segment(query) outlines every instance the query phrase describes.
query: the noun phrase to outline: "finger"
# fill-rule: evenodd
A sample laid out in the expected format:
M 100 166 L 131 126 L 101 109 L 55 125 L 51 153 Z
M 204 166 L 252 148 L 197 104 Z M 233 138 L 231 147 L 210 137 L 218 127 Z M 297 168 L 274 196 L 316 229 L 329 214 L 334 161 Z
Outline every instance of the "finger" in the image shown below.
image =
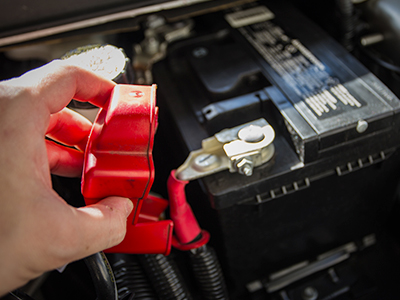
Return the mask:
M 84 154 L 76 149 L 70 148 L 57 144 L 52 141 L 46 140 L 46 145 L 50 171 L 53 174 L 68 177 L 77 177 L 81 176 L 83 167 L 83 158 Z
M 76 254 L 78 258 L 85 257 L 99 251 L 109 248 L 118 244 L 122 241 L 125 235 L 126 231 L 127 218 L 133 209 L 133 205 L 130 199 L 118 197 L 107 197 L 96 204 L 76 209 L 78 210 L 77 219 L 75 220 L 81 229 L 80 232 L 81 233 L 80 238 L 81 246 Z
M 67 108 L 61 109 L 61 111 L 51 115 L 48 129 L 46 135 L 54 140 L 66 145 L 72 146 L 76 146 L 80 150 L 84 151 L 85 149 L 89 134 L 92 126 L 91 122 L 81 115 Z
M 46 200 L 44 205 L 34 205 L 33 209 L 41 208 L 37 213 L 43 217 L 35 219 L 30 228 L 34 228 L 32 234 L 37 235 L 33 241 L 35 251 L 34 258 L 30 260 L 30 269 L 36 272 L 42 272 L 59 267 L 76 260 L 81 259 L 95 253 L 111 247 L 121 242 L 125 236 L 126 230 L 127 219 L 133 208 L 133 204 L 129 199 L 115 196 L 106 198 L 95 204 L 88 206 L 79 208 L 75 208 L 69 205 L 51 190 L 51 196 L 42 198 Z M 47 233 L 38 235 L 38 232 Z
M 89 101 L 95 105 L 101 107 L 105 105 L 110 95 L 115 83 L 92 72 L 76 66 L 68 64 L 67 61 L 55 60 L 39 68 L 26 73 L 20 77 L 8 82 L 14 85 L 21 86 L 31 85 L 32 93 L 37 95 L 38 101 L 44 104 L 51 114 L 59 111 L 68 104 L 71 99 L 83 101 Z

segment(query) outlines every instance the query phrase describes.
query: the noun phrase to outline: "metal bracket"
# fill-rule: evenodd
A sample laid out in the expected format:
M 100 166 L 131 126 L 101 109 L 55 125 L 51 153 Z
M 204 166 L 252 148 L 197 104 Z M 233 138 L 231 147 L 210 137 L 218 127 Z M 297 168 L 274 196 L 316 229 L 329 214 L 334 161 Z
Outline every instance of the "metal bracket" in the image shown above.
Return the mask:
M 237 172 L 246 176 L 251 176 L 253 173 L 253 168 L 261 165 L 269 161 L 274 155 L 275 149 L 272 143 L 275 137 L 275 133 L 273 129 L 265 119 L 258 119 L 251 122 L 240 125 L 229 129 L 225 129 L 202 141 L 202 148 L 191 152 L 185 162 L 176 170 L 176 177 L 181 180 L 185 180 L 189 181 L 210 175 L 227 169 L 231 172 Z
M 147 19 L 144 32 L 145 38 L 140 44 L 135 44 L 134 49 L 133 64 L 135 72 L 135 81 L 139 84 L 151 84 L 153 81 L 151 71 L 153 64 L 166 56 L 168 45 L 172 42 L 181 39 L 187 38 L 191 33 L 195 23 L 190 19 L 184 20 L 171 24 L 166 23 L 166 21 L 163 17 L 156 15 L 150 15 Z

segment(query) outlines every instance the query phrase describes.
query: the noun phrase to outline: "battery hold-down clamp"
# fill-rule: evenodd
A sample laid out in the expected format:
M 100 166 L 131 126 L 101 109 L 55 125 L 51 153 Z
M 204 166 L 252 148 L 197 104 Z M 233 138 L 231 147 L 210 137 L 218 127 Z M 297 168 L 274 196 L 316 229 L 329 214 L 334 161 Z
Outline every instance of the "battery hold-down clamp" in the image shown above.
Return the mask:
M 107 106 L 101 109 L 94 123 L 86 148 L 82 181 L 82 193 L 87 205 L 93 204 L 108 196 L 120 196 L 129 198 L 134 203 L 134 208 L 128 219 L 126 238 L 118 245 L 106 250 L 106 252 L 139 254 L 150 253 L 159 253 L 168 255 L 171 248 L 173 225 L 172 220 L 159 220 L 160 215 L 168 205 L 167 200 L 148 195 L 154 179 L 154 167 L 152 155 L 154 136 L 157 126 L 156 85 L 149 86 L 127 85 L 116 85 Z

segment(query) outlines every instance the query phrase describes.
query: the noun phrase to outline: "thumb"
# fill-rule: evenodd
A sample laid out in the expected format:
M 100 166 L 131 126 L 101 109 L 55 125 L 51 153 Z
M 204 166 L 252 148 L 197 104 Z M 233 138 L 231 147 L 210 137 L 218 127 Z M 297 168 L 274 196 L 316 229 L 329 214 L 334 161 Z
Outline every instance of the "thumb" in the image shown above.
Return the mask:
M 81 245 L 79 246 L 81 253 L 76 253 L 80 258 L 85 257 L 99 251 L 109 248 L 118 244 L 123 240 L 126 232 L 127 218 L 133 209 L 133 205 L 132 201 L 126 198 L 118 197 L 108 197 L 95 204 L 77 209 L 77 217 L 76 222 L 79 224 Z

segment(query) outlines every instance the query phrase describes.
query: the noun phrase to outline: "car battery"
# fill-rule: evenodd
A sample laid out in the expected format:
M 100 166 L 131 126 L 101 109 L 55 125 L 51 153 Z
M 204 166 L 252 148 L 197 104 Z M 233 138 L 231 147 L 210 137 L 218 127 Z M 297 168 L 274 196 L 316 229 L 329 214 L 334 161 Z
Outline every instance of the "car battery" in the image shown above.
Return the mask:
M 225 170 L 209 174 L 190 183 L 187 187 L 187 198 L 200 222 L 211 234 L 211 241 L 218 253 L 230 287 L 241 294 L 249 283 L 299 263 L 311 260 L 321 254 L 351 242 L 361 241 L 372 233 L 378 234 L 395 204 L 394 196 L 399 175 L 400 118 L 400 101 L 387 87 L 332 38 L 301 13 L 283 1 L 253 1 L 232 8 L 195 17 L 193 34 L 188 38 L 170 45 L 165 59 L 155 64 L 153 68 L 154 80 L 159 86 L 160 125 L 155 143 L 156 187 L 165 183 L 168 172 L 163 169 L 175 169 L 185 160 L 189 152 L 202 148 L 202 141 L 228 128 L 232 128 L 263 118 L 275 130 L 274 154 L 268 162 L 255 167 L 247 174 Z

